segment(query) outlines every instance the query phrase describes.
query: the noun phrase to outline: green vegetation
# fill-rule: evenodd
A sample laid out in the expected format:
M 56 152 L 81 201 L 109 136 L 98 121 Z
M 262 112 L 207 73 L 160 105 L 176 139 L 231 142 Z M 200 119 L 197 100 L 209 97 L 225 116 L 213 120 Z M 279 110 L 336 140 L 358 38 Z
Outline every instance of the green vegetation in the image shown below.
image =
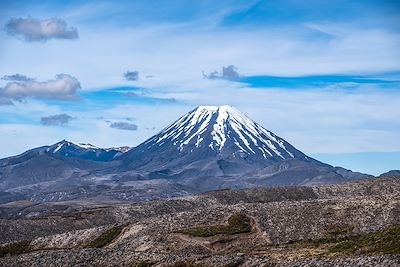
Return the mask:
M 122 231 L 124 227 L 124 225 L 119 225 L 121 226 L 116 226 L 111 228 L 107 230 L 98 237 L 89 243 L 84 246 L 84 248 L 101 248 L 112 242 L 115 238 L 119 236 L 119 235 Z
M 194 237 L 207 237 L 214 236 L 220 234 L 235 235 L 233 234 L 246 233 L 251 232 L 252 229 L 251 220 L 249 217 L 242 213 L 238 213 L 233 215 L 228 219 L 228 223 L 225 225 L 216 225 L 200 227 L 184 230 L 180 232 Z
M 400 225 L 389 227 L 383 230 L 355 236 L 349 236 L 348 230 L 354 230 L 350 227 L 341 225 L 340 227 L 336 226 L 332 227 L 333 233 L 328 231 L 327 236 L 324 238 L 314 240 L 294 241 L 283 244 L 264 246 L 254 248 L 250 251 L 246 250 L 241 250 L 241 252 L 256 254 L 271 254 L 284 256 L 288 255 L 301 257 L 320 256 L 343 256 L 366 255 L 400 255 Z M 342 237 L 335 237 L 339 235 Z
M 31 251 L 31 247 L 30 245 L 31 241 L 29 240 L 23 240 L 25 241 L 21 241 L 8 244 L 0 247 L 0 257 L 3 257 L 7 255 L 19 255 L 25 253 L 27 253 Z
M 330 247 L 329 246 L 328 253 L 331 254 L 340 254 L 344 255 L 355 254 L 385 254 L 400 255 L 400 225 L 396 225 L 398 226 L 391 227 L 384 230 L 361 235 L 344 239 L 339 239 L 337 243 Z

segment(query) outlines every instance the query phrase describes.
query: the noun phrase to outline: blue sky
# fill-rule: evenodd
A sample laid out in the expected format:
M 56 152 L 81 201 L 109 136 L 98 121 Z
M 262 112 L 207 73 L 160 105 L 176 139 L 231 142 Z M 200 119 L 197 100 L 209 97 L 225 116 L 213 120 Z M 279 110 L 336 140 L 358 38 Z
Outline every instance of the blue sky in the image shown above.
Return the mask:
M 32 147 L 54 143 L 62 139 L 93 144 L 104 147 L 126 145 L 135 146 L 198 105 L 232 105 L 304 152 L 328 163 L 374 174 L 400 168 L 400 7 L 399 1 L 348 0 L 320 1 L 315 0 L 249 1 L 6 1 L 0 0 L 0 79 L 0 157 L 14 155 Z M 137 127 L 114 128 L 110 125 L 136 125 Z M 139 76 L 128 76 L 135 71 Z

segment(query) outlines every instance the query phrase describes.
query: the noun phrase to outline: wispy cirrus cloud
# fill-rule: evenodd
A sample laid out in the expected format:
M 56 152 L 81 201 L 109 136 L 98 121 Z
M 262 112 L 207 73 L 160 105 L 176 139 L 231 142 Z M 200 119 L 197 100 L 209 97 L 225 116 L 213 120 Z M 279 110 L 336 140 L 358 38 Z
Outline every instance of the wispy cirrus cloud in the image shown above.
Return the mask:
M 47 126 L 67 126 L 70 121 L 74 119 L 73 117 L 67 114 L 63 113 L 63 114 L 52 115 L 43 117 L 41 117 L 40 121 L 42 125 Z
M 17 37 L 22 38 L 27 41 L 46 41 L 50 39 L 77 39 L 79 35 L 77 29 L 73 27 L 68 27 L 67 23 L 63 20 L 58 18 L 41 19 L 27 18 L 13 18 L 8 21 L 5 26 L 6 31 L 9 35 Z
M 74 77 L 70 75 L 66 74 L 57 74 L 54 80 L 50 80 L 43 82 L 39 82 L 34 80 L 28 79 L 23 80 L 25 81 L 13 81 L 8 83 L 2 88 L 0 88 L 0 97 L 12 99 L 23 99 L 31 97 L 50 99 L 73 100 L 78 99 L 77 91 L 81 89 L 80 82 Z M 23 78 L 27 76 L 21 77 Z M 20 79 L 22 78 L 18 77 Z
M 115 122 L 110 124 L 110 128 L 118 129 L 123 130 L 135 131 L 138 130 L 138 126 L 136 124 L 124 122 Z
M 13 102 L 9 99 L 8 98 L 4 98 L 0 97 L 0 106 L 4 106 L 13 105 Z
M 16 73 L 18 74 L 9 75 L 5 75 L 0 79 L 4 80 L 11 81 L 28 82 L 33 81 L 36 79 L 28 77 L 24 75 L 20 74 Z
M 311 88 L 318 88 L 325 87 L 341 89 L 346 89 L 357 88 L 362 85 L 366 85 L 375 86 L 375 88 L 384 88 L 400 86 L 400 77 L 399 73 L 392 73 L 392 77 L 385 77 L 385 74 L 369 75 L 317 75 L 295 76 L 267 76 L 263 75 L 257 76 L 251 76 L 241 77 L 240 81 L 247 84 L 253 88 L 294 88 L 298 89 Z

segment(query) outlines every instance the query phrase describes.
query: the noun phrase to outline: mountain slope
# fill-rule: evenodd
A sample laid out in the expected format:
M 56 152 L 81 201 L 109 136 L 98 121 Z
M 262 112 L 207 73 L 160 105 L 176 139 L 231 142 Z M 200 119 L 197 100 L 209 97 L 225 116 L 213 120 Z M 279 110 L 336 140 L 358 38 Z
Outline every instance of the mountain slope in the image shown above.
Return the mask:
M 330 183 L 346 181 L 348 177 L 355 173 L 341 171 L 329 165 L 320 162 L 306 155 L 281 138 L 261 126 L 231 106 L 199 106 L 170 125 L 163 130 L 140 145 L 117 158 L 123 162 L 119 170 L 131 175 L 133 180 L 140 175 L 140 179 L 168 178 L 198 189 L 205 190 L 220 188 L 243 187 L 249 187 L 257 185 L 294 185 Z M 363 177 L 363 174 L 356 174 L 357 177 Z
M 115 149 L 103 149 L 87 144 L 78 144 L 64 140 L 50 146 L 45 146 L 33 149 L 16 156 L 5 158 L 0 160 L 0 190 L 30 185 L 63 180 L 72 178 L 76 179 L 87 174 L 92 170 L 104 167 L 102 162 L 109 161 L 126 151 L 125 148 Z
M 56 155 L 61 157 L 72 158 L 76 158 L 88 160 L 99 161 L 109 161 L 122 154 L 129 150 L 129 147 L 109 148 L 100 148 L 90 144 L 80 144 L 64 140 L 53 145 L 43 148 L 45 153 L 52 155 Z
M 380 174 L 380 177 L 399 177 L 400 175 L 400 170 L 390 170 L 390 171 Z
M 207 158 L 231 159 L 234 161 L 246 161 L 250 164 L 254 165 L 264 166 L 287 159 L 295 158 L 300 160 L 317 162 L 308 157 L 285 141 L 259 125 L 235 109 L 229 106 L 201 106 L 187 114 L 142 144 L 120 157 L 121 160 L 129 163 L 130 167 L 144 169 L 144 168 L 161 166 L 168 167 L 172 167 L 190 163 Z M 152 154 L 157 154 L 157 160 L 149 162 Z

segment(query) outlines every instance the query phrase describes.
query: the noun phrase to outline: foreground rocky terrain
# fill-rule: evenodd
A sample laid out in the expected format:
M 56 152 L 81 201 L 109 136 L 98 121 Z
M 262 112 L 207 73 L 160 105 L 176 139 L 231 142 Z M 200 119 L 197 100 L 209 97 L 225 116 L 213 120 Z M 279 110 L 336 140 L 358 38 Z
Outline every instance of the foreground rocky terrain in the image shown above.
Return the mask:
M 342 184 L 311 187 L 259 188 L 239 190 L 220 190 L 196 196 L 135 204 L 117 203 L 63 202 L 38 204 L 27 202 L 15 202 L 0 206 L 0 233 L 1 239 L 0 266 L 400 266 L 400 177 L 385 177 Z

